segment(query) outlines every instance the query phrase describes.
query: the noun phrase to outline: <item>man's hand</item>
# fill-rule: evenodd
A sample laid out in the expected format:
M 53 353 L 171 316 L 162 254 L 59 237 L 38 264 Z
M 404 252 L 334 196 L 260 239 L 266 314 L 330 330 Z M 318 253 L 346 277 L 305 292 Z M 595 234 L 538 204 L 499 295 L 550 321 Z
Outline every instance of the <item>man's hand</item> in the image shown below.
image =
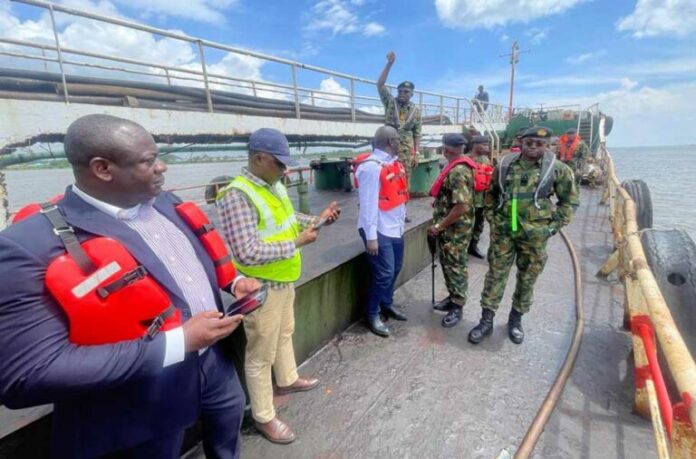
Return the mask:
M 379 245 L 378 247 L 378 242 L 375 238 L 375 240 L 367 240 L 366 245 L 366 250 L 369 255 L 373 256 L 377 256 L 378 255 L 378 251 Z
M 301 232 L 295 241 L 296 248 L 299 248 L 308 244 L 313 243 L 317 239 L 318 235 L 318 230 L 312 227 L 310 227 Z
M 395 61 L 396 57 L 394 52 L 393 51 L 389 51 L 386 56 L 388 64 L 393 64 Z
M 237 281 L 233 294 L 238 299 L 256 291 L 261 288 L 261 283 L 257 279 L 251 278 L 242 278 Z
M 338 206 L 336 201 L 332 201 L 328 207 L 323 211 L 321 212 L 320 217 L 322 219 L 326 218 L 326 225 L 329 225 L 335 222 L 338 218 L 341 212 L 341 210 Z
M 429 235 L 433 236 L 437 236 L 440 232 L 440 228 L 435 225 L 431 225 L 428 229 L 427 231 Z
M 229 317 L 224 317 L 222 313 L 218 311 L 205 311 L 194 315 L 182 325 L 186 352 L 193 352 L 210 346 L 214 344 L 219 340 L 228 336 L 236 329 L 244 317 L 240 314 Z

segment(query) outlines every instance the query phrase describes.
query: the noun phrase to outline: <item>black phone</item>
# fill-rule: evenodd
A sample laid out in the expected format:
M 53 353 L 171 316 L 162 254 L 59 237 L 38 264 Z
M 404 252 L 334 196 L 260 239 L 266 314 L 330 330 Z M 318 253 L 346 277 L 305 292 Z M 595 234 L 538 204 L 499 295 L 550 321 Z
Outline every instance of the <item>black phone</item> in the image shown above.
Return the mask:
M 268 284 L 264 284 L 257 290 L 248 294 L 232 303 L 231 305 L 226 308 L 225 316 L 230 316 L 238 314 L 246 315 L 254 311 L 263 305 L 267 299 L 268 291 Z

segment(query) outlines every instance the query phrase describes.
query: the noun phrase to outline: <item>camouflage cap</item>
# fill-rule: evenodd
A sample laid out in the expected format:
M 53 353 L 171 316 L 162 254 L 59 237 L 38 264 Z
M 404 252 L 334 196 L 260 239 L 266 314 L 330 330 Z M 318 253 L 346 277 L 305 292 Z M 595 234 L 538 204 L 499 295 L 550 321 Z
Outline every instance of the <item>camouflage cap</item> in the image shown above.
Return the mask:
M 472 144 L 485 144 L 490 143 L 490 141 L 489 137 L 482 135 L 474 135 L 470 142 Z
M 466 145 L 468 142 L 464 135 L 457 133 L 448 133 L 443 135 L 442 140 L 443 145 L 451 147 L 458 147 Z
M 553 131 L 548 128 L 540 126 L 532 126 L 525 130 L 519 137 L 524 138 L 530 137 L 548 139 L 553 136 Z
M 415 85 L 410 81 L 402 81 L 397 87 L 397 89 L 405 88 L 408 89 L 413 90 L 415 89 Z

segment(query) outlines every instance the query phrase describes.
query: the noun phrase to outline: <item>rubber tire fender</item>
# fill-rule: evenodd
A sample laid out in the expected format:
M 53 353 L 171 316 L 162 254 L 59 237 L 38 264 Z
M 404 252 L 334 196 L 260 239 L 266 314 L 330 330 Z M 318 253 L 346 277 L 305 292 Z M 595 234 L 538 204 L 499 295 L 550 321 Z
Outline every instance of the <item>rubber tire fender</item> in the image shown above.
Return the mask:
M 692 355 L 696 355 L 696 245 L 687 232 L 679 229 L 658 230 L 648 229 L 641 234 L 641 242 L 648 263 L 680 333 L 687 345 Z
M 640 230 L 653 227 L 653 209 L 651 195 L 650 191 L 646 183 L 642 180 L 637 179 L 635 180 L 628 180 L 623 182 L 622 186 L 628 193 L 636 204 L 636 216 L 638 228 Z

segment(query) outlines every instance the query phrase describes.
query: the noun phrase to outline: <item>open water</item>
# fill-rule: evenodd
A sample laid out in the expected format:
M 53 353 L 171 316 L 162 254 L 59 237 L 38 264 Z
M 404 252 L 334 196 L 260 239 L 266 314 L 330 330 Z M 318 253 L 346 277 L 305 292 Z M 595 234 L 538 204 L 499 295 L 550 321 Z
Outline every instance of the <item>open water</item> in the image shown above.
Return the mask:
M 622 180 L 633 179 L 642 179 L 648 184 L 652 196 L 654 212 L 654 228 L 668 228 L 673 227 L 685 229 L 696 242 L 696 192 L 693 185 L 696 181 L 696 145 L 690 146 L 660 147 L 614 148 L 610 150 L 615 162 L 618 175 Z M 15 211 L 22 206 L 31 202 L 40 202 L 64 191 L 65 187 L 72 182 L 72 174 L 70 169 L 46 169 L 42 170 L 15 170 L 5 171 L 11 211 Z M 234 176 L 239 173 L 244 161 L 235 162 L 170 165 L 166 177 L 166 188 L 172 188 L 207 183 L 215 177 L 222 174 Z M 183 198 L 199 200 L 203 199 L 203 189 L 183 190 L 177 193 Z

